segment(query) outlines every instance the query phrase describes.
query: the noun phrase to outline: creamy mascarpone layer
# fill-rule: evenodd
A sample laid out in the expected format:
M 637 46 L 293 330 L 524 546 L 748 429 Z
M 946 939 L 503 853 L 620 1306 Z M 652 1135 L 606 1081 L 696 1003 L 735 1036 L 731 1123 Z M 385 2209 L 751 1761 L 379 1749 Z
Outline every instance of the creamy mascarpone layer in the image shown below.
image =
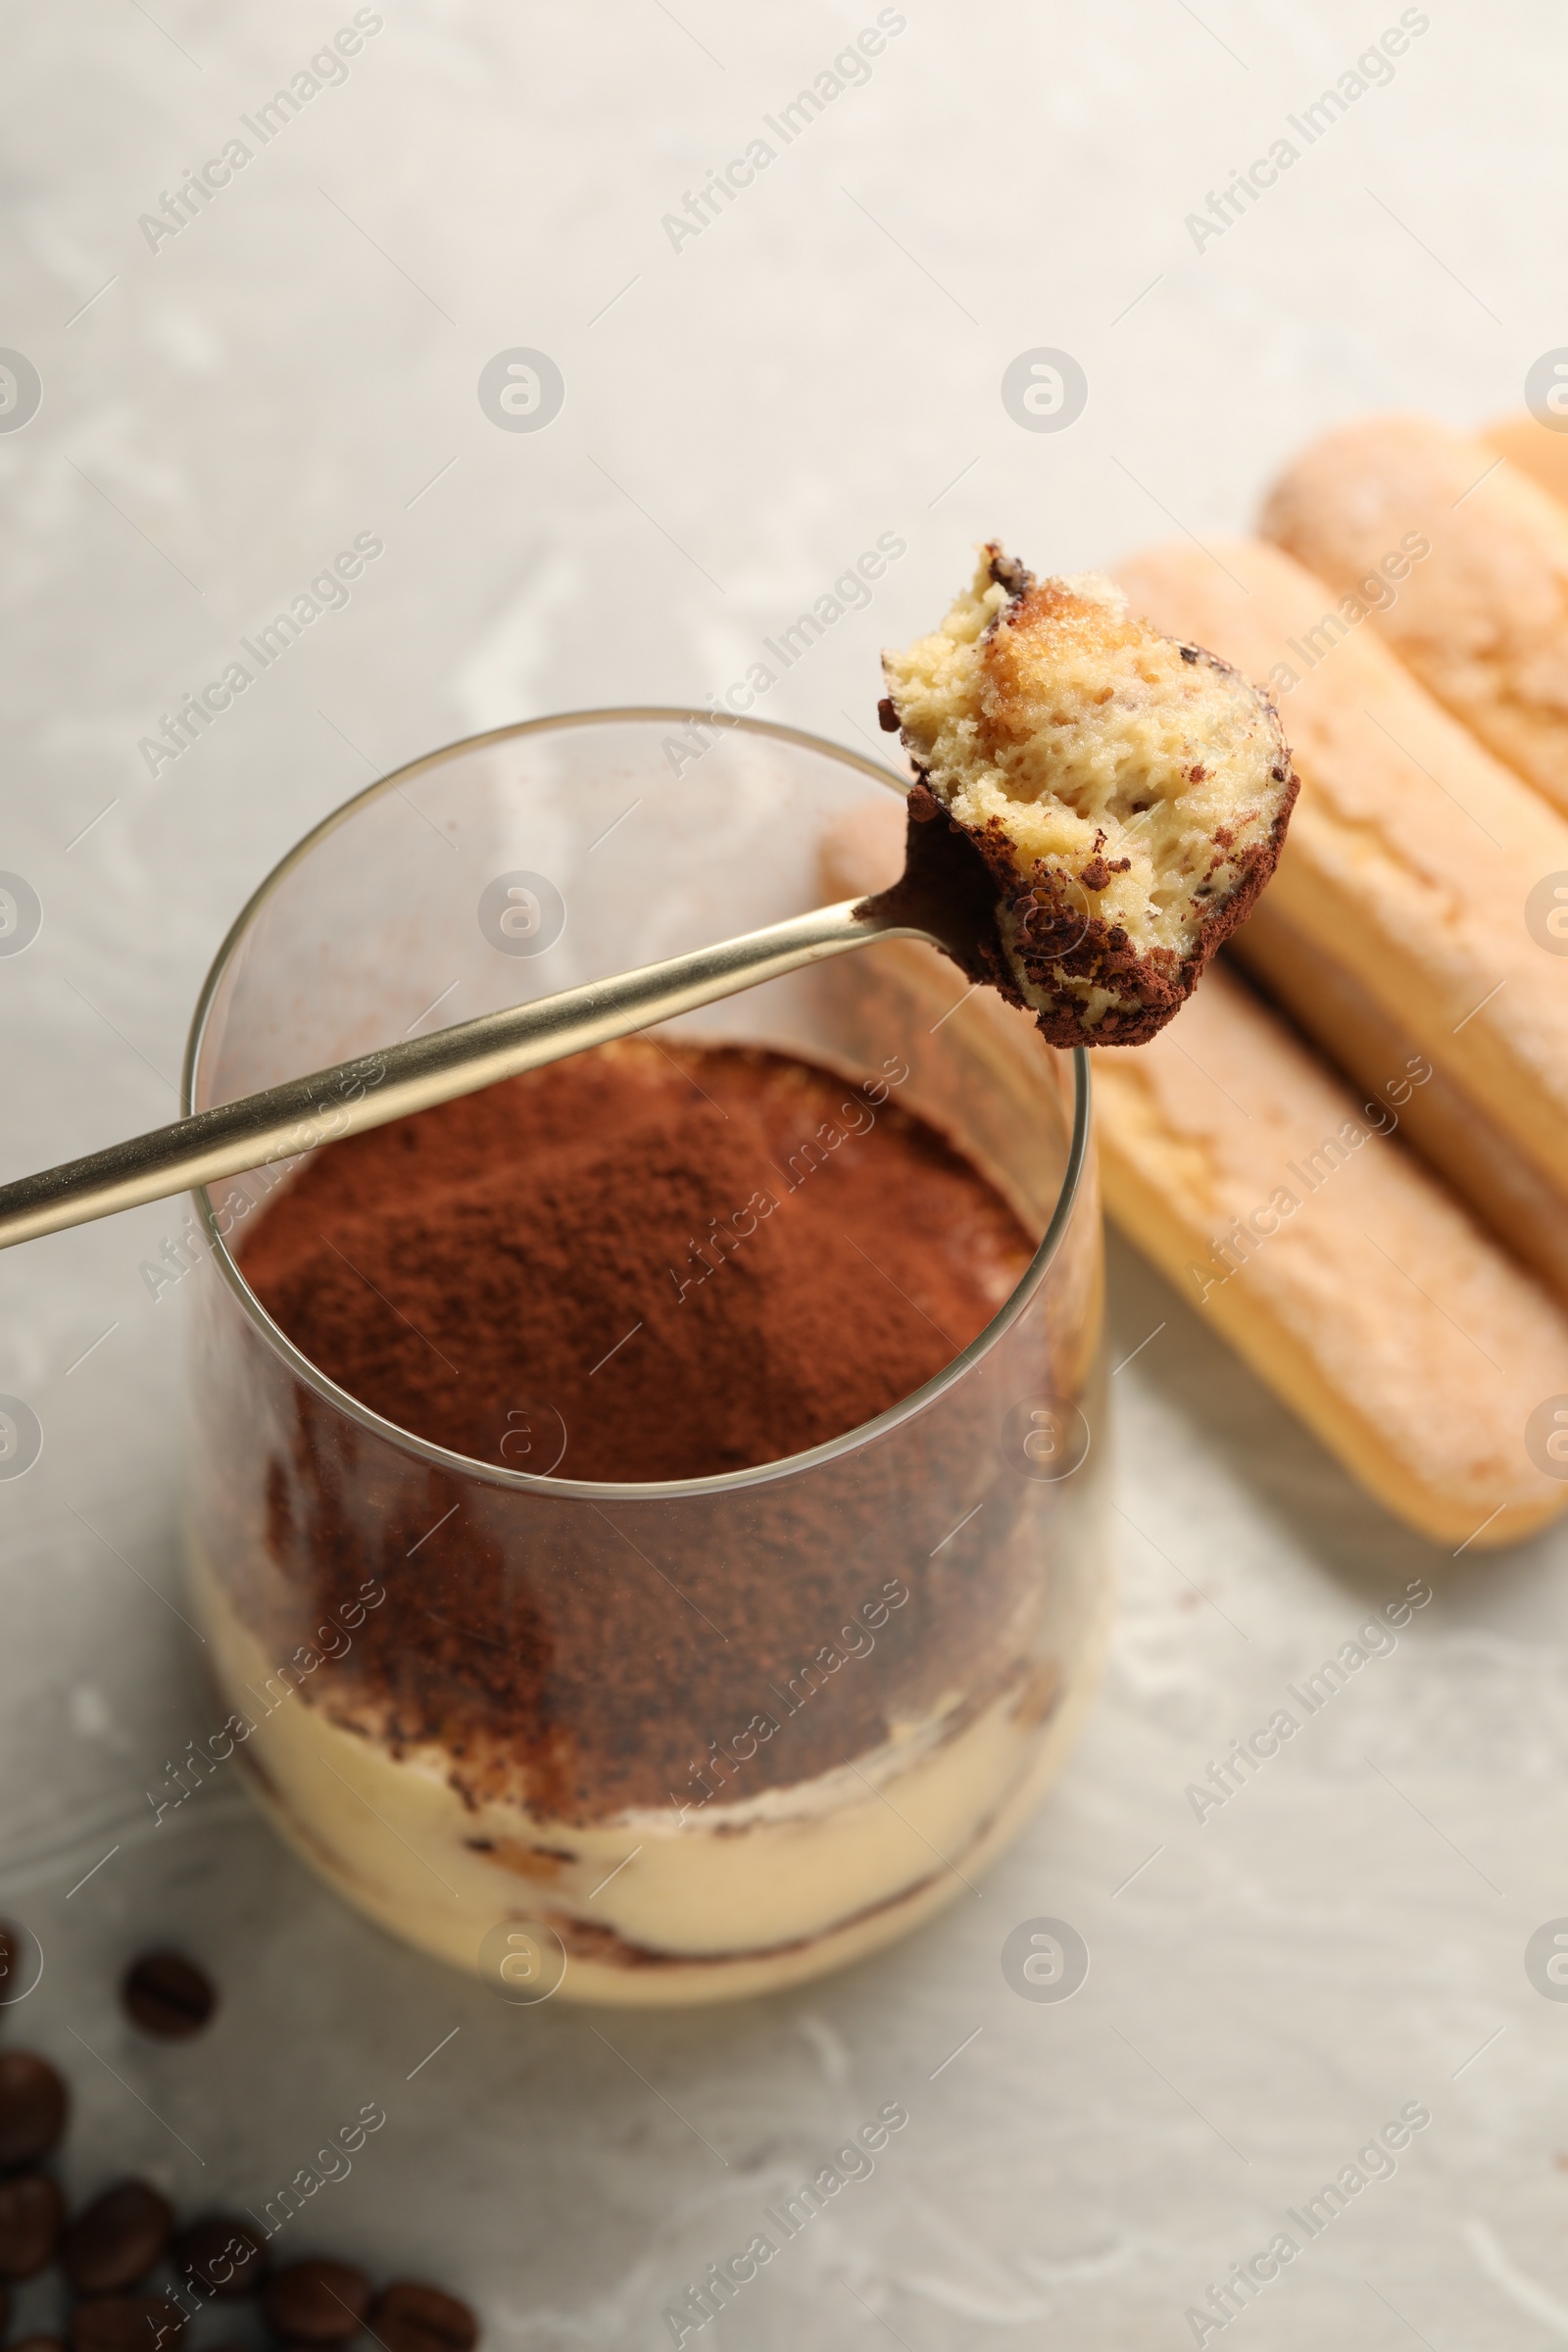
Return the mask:
M 589 1828 L 547 1820 L 511 1801 L 469 1807 L 449 1783 L 450 1759 L 437 1744 L 395 1755 L 382 1741 L 334 1723 L 320 1706 L 294 1694 L 264 1716 L 258 1696 L 277 1667 L 235 1614 L 209 1564 L 191 1544 L 192 1587 L 224 1702 L 257 1725 L 236 1752 L 283 1833 L 316 1870 L 390 1931 L 473 1974 L 483 1938 L 509 1920 L 555 1926 L 569 1953 L 561 1996 L 602 2003 L 670 2004 L 737 1996 L 803 1980 L 879 1947 L 953 1895 L 1022 1824 L 1063 1760 L 1098 1677 L 1109 1622 L 1109 1595 L 1042 1721 L 1040 1676 L 1026 1676 L 981 1712 L 959 1723 L 954 1708 L 900 1730 L 883 1747 L 808 1782 L 698 1808 L 630 1809 Z

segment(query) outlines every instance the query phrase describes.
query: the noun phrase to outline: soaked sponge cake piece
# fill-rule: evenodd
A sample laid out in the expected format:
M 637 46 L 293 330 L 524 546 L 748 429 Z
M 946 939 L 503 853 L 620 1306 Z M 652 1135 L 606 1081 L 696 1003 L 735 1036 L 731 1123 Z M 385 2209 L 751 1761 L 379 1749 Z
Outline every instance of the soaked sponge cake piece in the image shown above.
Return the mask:
M 1039 580 L 992 542 L 939 629 L 904 651 L 884 654 L 883 725 L 899 730 L 919 775 L 910 816 L 943 819 L 974 844 L 990 872 L 1000 952 L 983 974 L 1034 1014 L 1052 1044 L 1137 1045 L 1152 1037 L 1190 995 L 1210 956 L 1251 906 L 1276 863 L 1298 786 L 1275 708 L 1234 668 L 1200 648 L 1166 637 L 1132 613 L 1122 590 L 1099 573 Z

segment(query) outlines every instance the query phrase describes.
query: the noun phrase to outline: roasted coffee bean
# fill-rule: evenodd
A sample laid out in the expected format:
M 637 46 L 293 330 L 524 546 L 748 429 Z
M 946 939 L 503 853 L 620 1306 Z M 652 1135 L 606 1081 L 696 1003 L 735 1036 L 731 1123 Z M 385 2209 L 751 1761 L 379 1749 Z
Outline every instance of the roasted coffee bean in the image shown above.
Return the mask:
M 34 2164 L 53 2147 L 64 2130 L 69 2104 L 67 2085 L 53 2067 L 43 2058 L 24 2050 L 0 2051 L 0 2170 Z
M 74 2291 L 86 2296 L 118 2294 L 143 2280 L 163 2256 L 173 2230 L 173 2212 L 166 2200 L 144 2180 L 128 2180 L 107 2189 L 71 2222 L 61 2242 L 61 2264 Z
M 262 2240 L 248 2222 L 221 2215 L 205 2216 L 179 2231 L 173 2242 L 172 2257 L 181 2278 L 201 2294 L 227 2300 L 257 2292 L 269 2263 Z
M 370 2299 L 370 2281 L 360 2269 L 328 2258 L 312 2258 L 293 2264 L 274 2274 L 263 2292 L 263 2313 L 274 2333 L 296 2345 L 321 2346 L 345 2343 L 358 2332 Z
M 74 2305 L 68 2323 L 72 2352 L 159 2352 L 174 2343 L 185 2324 L 185 2314 L 167 2296 L 144 2294 L 117 2294 L 91 2297 Z
M 368 2328 L 386 2352 L 472 2352 L 480 2333 L 475 2316 L 466 2304 L 424 2281 L 405 2280 L 392 2283 L 378 2296 L 368 2318 Z
M 216 1990 L 204 1973 L 176 1952 L 159 1951 L 142 1956 L 127 1972 L 121 1986 L 123 2003 L 132 2020 L 146 2033 L 161 2039 L 183 2039 L 196 2034 L 208 2024 L 217 2006 Z
M 39 2173 L 27 2173 L 0 2181 L 0 2279 L 19 2280 L 32 2276 L 47 2263 L 54 2251 L 63 2221 L 64 2203 L 60 2187 L 52 2177 Z

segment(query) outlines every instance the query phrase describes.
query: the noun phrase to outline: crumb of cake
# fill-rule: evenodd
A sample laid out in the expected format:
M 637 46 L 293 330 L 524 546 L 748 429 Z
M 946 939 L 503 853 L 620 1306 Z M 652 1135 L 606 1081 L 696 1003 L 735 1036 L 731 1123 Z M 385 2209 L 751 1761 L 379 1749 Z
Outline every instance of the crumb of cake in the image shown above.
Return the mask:
M 976 574 L 936 632 L 884 659 L 883 726 L 899 729 L 919 777 L 910 802 L 910 838 L 939 816 L 979 851 L 995 902 L 995 945 L 976 958 L 975 974 L 1031 1010 L 1052 1044 L 1141 1045 L 1187 1000 L 1211 955 L 1246 914 L 1275 867 L 1298 786 L 1274 706 L 1235 669 L 1204 649 L 1167 638 L 1131 612 L 1122 591 L 1099 573 L 1039 580 L 993 542 L 983 547 Z

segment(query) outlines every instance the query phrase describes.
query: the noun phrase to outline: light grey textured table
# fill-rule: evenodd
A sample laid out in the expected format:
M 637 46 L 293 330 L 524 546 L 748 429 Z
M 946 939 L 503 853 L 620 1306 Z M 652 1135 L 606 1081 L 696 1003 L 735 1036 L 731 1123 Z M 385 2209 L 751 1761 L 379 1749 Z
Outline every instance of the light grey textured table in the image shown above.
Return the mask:
M 1134 0 L 1093 9 L 910 3 L 863 80 L 768 130 L 879 11 L 617 0 L 603 8 L 386 0 L 348 72 L 261 140 L 243 127 L 355 12 L 175 0 L 6 9 L 9 195 L 2 343 L 37 368 L 44 402 L 24 430 L 3 434 L 6 760 L 0 857 L 42 900 L 42 934 L 0 967 L 6 1176 L 170 1116 L 189 1003 L 231 914 L 293 838 L 374 773 L 456 735 L 546 709 L 719 692 L 881 532 L 908 550 L 758 707 L 854 744 L 872 730 L 877 646 L 929 622 L 986 531 L 1055 569 L 1107 561 L 1147 537 L 1238 530 L 1282 456 L 1336 416 L 1402 403 L 1472 420 L 1515 405 L 1527 365 L 1561 341 L 1564 19 L 1538 1 L 1468 16 L 1436 4 L 1396 68 L 1307 145 L 1286 127 L 1399 16 L 1398 8 Z M 793 1997 L 707 2016 L 517 2015 L 353 1920 L 302 1874 L 222 1780 L 157 1830 L 144 1793 L 203 1723 L 178 1574 L 179 1352 L 190 1281 L 153 1298 L 138 1268 L 180 1224 L 172 1203 L 0 1258 L 0 1389 L 30 1400 L 46 1432 L 38 1466 L 1 1491 L 0 1902 L 43 1938 L 46 1978 L 6 2030 L 55 2053 L 78 2085 L 72 2183 L 140 2167 L 182 2200 L 263 2201 L 367 2100 L 390 2120 L 293 2233 L 470 2291 L 498 2347 L 607 2352 L 669 2341 L 663 2304 L 888 2099 L 911 2122 L 710 2331 L 725 2346 L 1157 2346 L 1194 2340 L 1183 2315 L 1410 2101 L 1433 2121 L 1223 2335 L 1258 2346 L 1533 2350 L 1568 2338 L 1568 2015 L 1526 1983 L 1526 1937 L 1568 1905 L 1568 1537 L 1454 1565 L 1382 1519 L 1154 1276 L 1113 1252 L 1113 1361 L 1158 1331 L 1115 1383 L 1125 1608 L 1104 1697 L 1054 1801 L 978 1897 L 880 1962 Z M 1439 1596 L 1244 1793 L 1199 1825 L 1183 1788 L 1412 1577 Z M 196 742 L 150 773 L 140 744 L 360 532 L 386 551 Z M 128 2035 L 111 1994 L 123 1956 L 166 1932 L 212 1960 L 226 2005 L 204 2043 L 165 2052 Z M 1088 1984 L 1061 2007 L 1019 2000 L 998 1967 L 1006 1931 L 1042 1912 L 1075 1922 L 1094 1954 Z M 498 430 L 475 394 L 486 362 L 520 347 L 551 356 L 566 404 L 544 431 Z M 1043 346 L 1080 363 L 1089 406 L 1067 430 L 1024 430 L 1002 402 L 1004 369 Z M 1200 242 L 1185 220 L 1282 134 L 1302 150 L 1253 211 Z M 138 221 L 236 135 L 253 155 L 174 235 Z M 697 234 L 662 220 L 760 136 L 776 154 Z

